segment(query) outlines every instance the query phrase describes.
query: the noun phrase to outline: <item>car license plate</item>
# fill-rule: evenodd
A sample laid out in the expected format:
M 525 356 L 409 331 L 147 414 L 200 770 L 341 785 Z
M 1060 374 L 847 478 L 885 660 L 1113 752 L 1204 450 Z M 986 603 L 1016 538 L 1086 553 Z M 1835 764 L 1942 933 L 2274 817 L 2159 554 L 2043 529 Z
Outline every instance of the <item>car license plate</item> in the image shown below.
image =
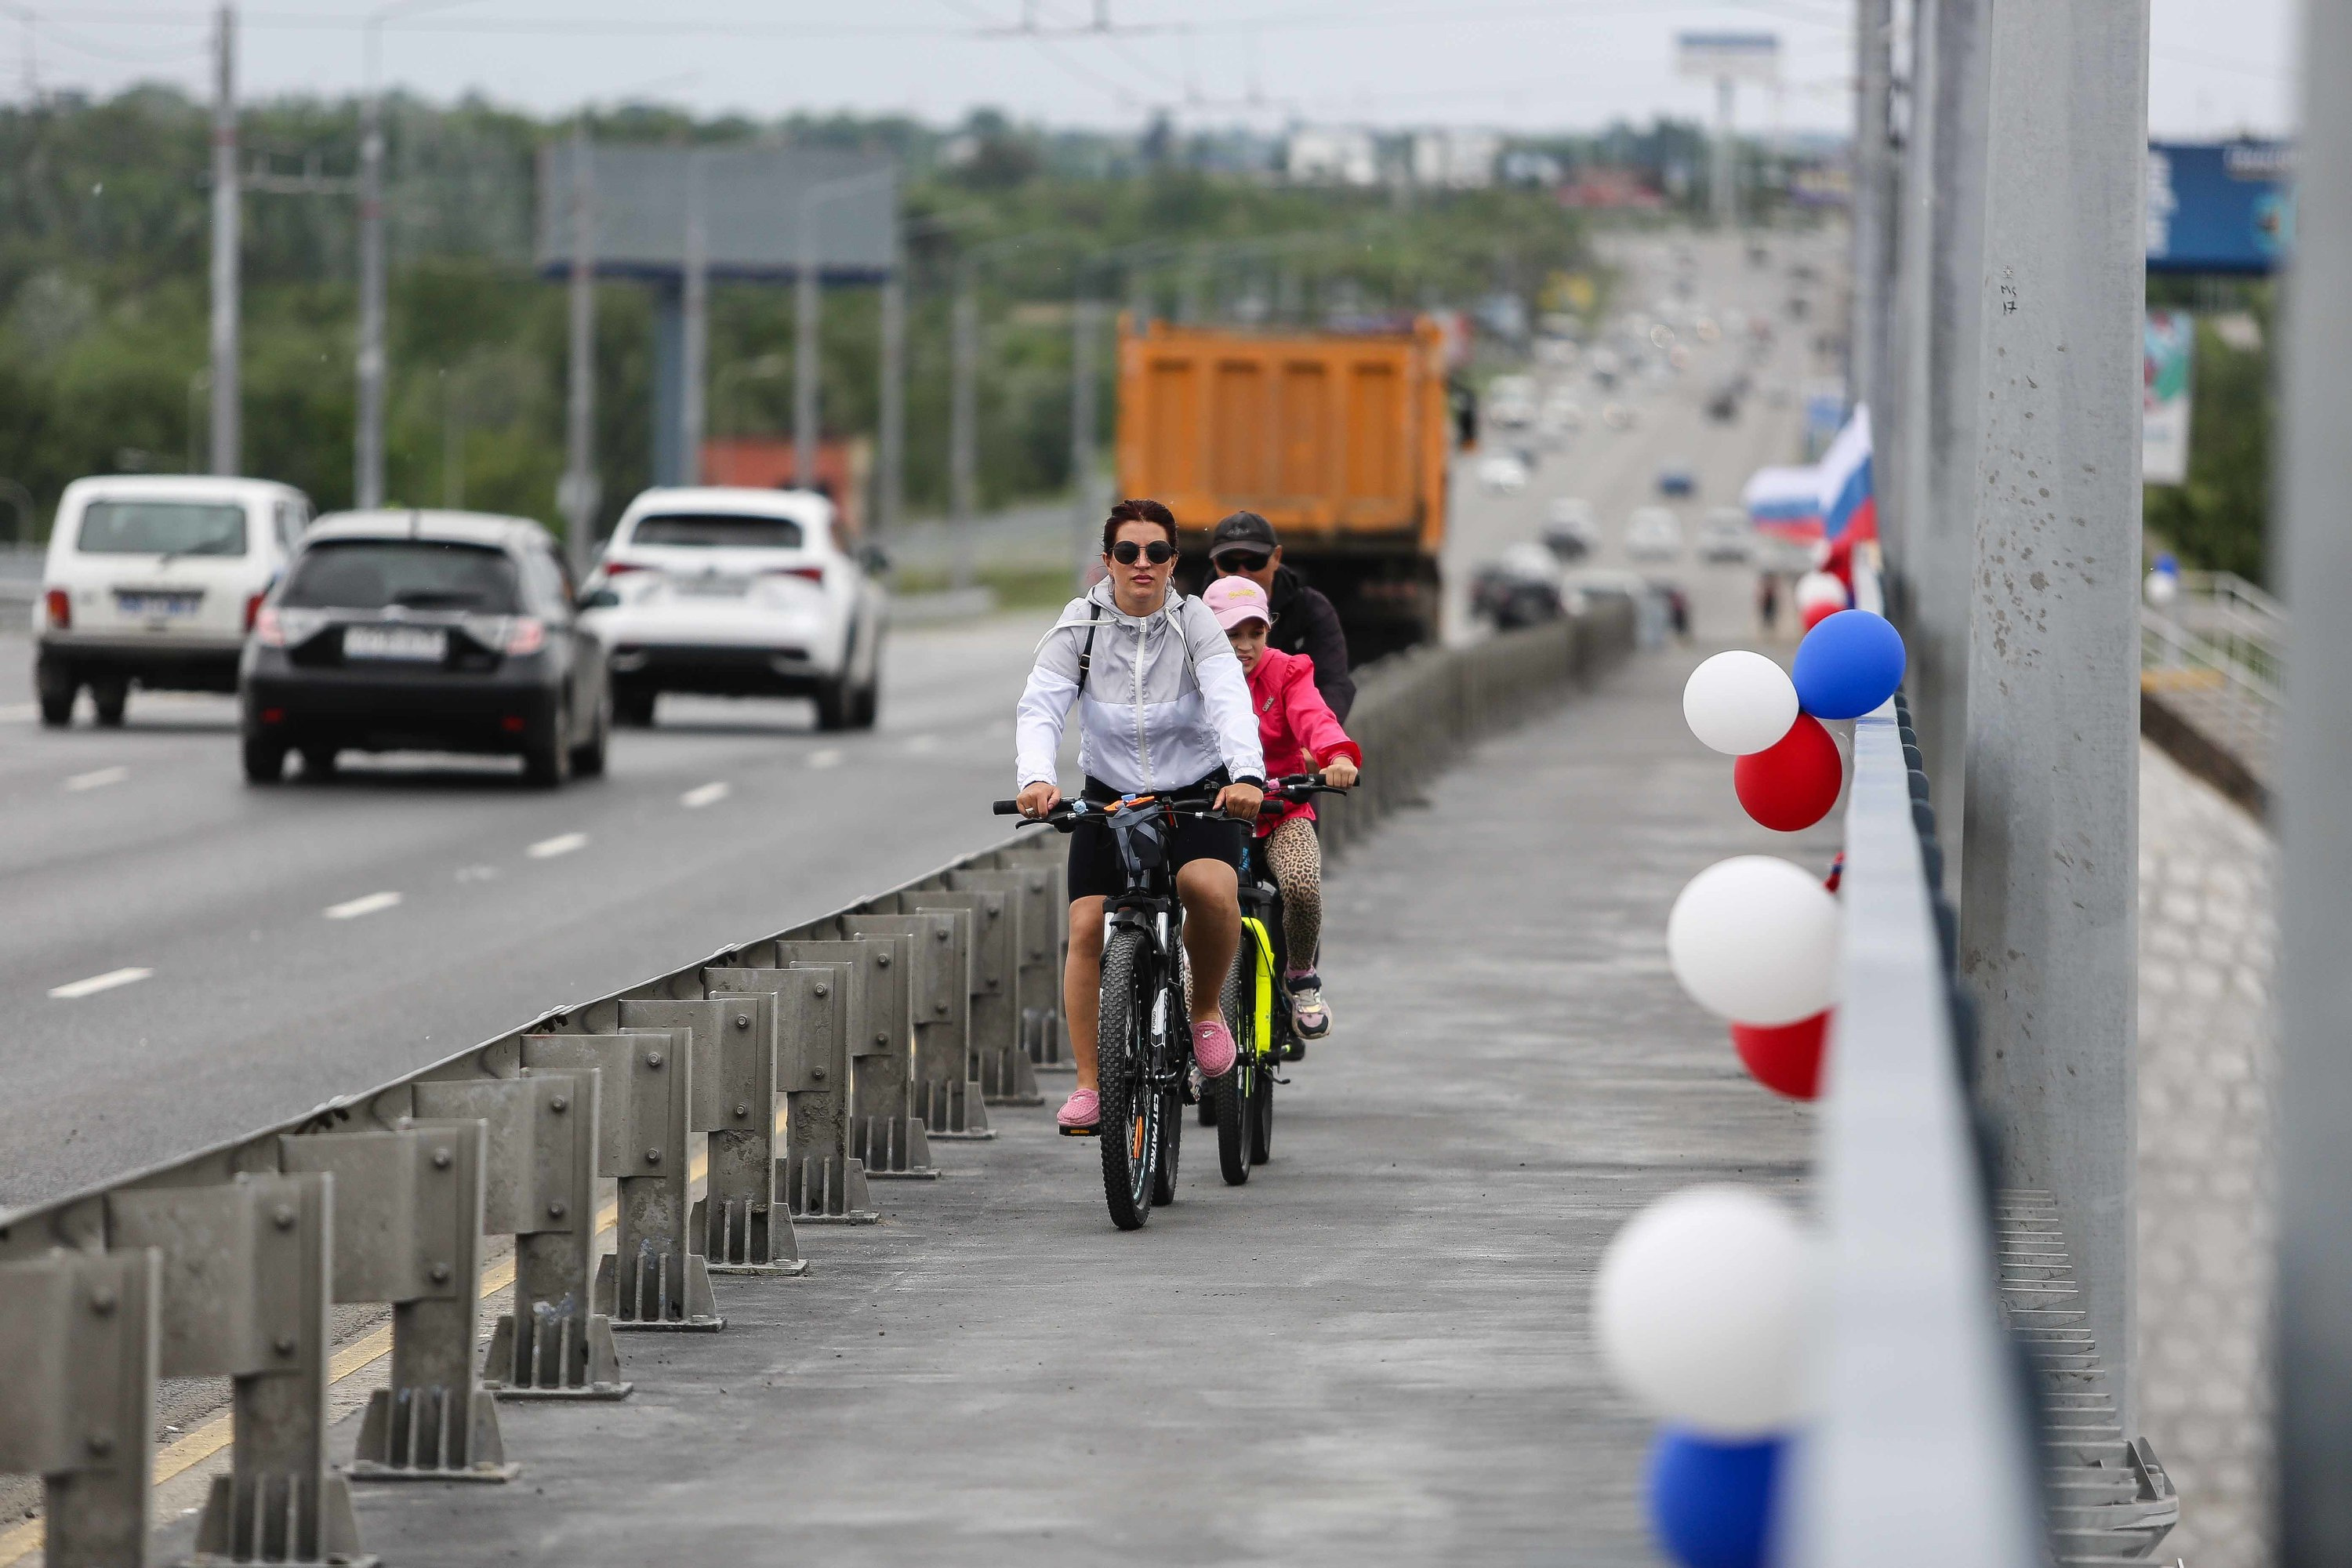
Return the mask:
M 684 596 L 740 598 L 748 595 L 751 579 L 742 576 L 707 574 L 703 576 L 673 578 L 671 586 Z
M 195 614 L 201 603 L 201 593 L 152 593 L 118 592 L 116 595 L 119 610 L 126 616 L 152 618 L 187 616 Z
M 446 634 L 444 630 L 409 627 L 353 626 L 344 628 L 343 651 L 345 658 L 438 663 L 446 659 Z

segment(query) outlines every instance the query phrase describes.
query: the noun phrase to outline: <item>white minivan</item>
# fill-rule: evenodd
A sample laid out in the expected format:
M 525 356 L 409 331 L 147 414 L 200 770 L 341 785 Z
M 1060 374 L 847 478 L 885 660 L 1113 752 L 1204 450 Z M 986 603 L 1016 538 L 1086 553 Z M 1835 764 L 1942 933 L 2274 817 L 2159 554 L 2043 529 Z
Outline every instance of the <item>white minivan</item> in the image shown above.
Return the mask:
M 119 476 L 78 479 L 67 487 L 57 509 L 32 626 L 36 640 L 35 684 L 44 724 L 67 725 L 79 690 L 89 688 L 100 725 L 121 724 L 130 688 L 235 692 L 240 652 L 262 599 L 283 569 L 311 514 L 308 498 L 290 487 L 261 479 L 196 476 Z

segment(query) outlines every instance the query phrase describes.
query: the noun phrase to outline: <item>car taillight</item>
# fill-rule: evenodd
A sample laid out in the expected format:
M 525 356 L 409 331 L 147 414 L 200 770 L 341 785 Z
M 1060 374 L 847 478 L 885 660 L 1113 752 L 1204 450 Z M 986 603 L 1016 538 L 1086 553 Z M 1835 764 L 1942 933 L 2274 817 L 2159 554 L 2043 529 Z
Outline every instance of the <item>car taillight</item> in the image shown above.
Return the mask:
M 517 616 L 509 623 L 503 650 L 507 655 L 521 656 L 537 652 L 546 644 L 545 624 L 536 617 Z
M 609 578 L 625 574 L 648 570 L 647 566 L 638 563 L 625 562 L 606 562 L 602 565 L 601 569 L 605 577 Z
M 794 566 L 771 570 L 763 574 L 790 576 L 822 584 L 825 576 L 822 566 Z
M 280 616 L 276 608 L 263 605 L 259 596 L 256 596 L 248 605 L 248 629 L 259 646 L 267 647 L 282 647 L 287 645 Z
M 45 598 L 48 626 L 53 629 L 62 630 L 70 629 L 71 624 L 70 600 L 67 591 L 60 588 L 50 588 L 46 591 Z
M 244 619 L 244 629 L 251 633 L 256 627 L 259 613 L 266 596 L 265 593 L 250 595 L 246 603 Z

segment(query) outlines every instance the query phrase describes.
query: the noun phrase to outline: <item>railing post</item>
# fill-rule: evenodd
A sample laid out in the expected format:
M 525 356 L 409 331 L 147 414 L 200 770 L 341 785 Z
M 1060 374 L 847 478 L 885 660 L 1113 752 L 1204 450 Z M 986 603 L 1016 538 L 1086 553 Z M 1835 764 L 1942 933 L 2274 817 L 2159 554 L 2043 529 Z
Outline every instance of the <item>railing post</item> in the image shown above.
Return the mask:
M 855 972 L 847 989 L 851 1014 L 848 1046 L 851 1064 L 850 1155 L 861 1161 L 867 1179 L 935 1180 L 940 1173 L 931 1162 L 926 1127 L 914 1108 L 914 1051 L 909 988 L 913 981 L 915 941 L 909 934 L 848 941 L 777 941 L 754 944 L 742 955 L 748 963 L 757 957 L 785 968 L 822 963 L 845 963 Z M 711 985 L 743 971 L 713 969 L 704 972 Z
M 505 1399 L 619 1399 L 634 1386 L 622 1379 L 610 1319 L 592 1310 L 596 1234 L 600 1070 L 524 1067 L 517 1078 L 431 1080 L 413 1086 L 413 1108 L 419 1120 L 478 1120 L 487 1127 L 483 1215 L 484 1234 L 515 1237 L 513 1309 L 498 1319 L 484 1362 L 484 1385 Z
M 772 996 L 778 1022 L 777 1083 L 787 1100 L 787 1141 L 773 1179 L 797 1224 L 865 1224 L 879 1219 L 871 1201 L 862 1162 L 849 1152 L 851 1077 L 848 1037 L 853 1014 L 853 988 L 862 976 L 856 960 L 810 962 L 784 968 L 713 968 L 703 972 L 715 994 L 731 997 L 756 994 Z
M 918 1108 L 932 1140 L 992 1140 L 980 1084 L 970 1075 L 970 1030 L 971 915 L 963 910 L 926 914 L 856 912 L 842 917 L 844 934 L 850 938 L 912 936 L 915 952 L 912 985 Z
M 480 1120 L 407 1125 L 400 1130 L 280 1136 L 278 1159 L 285 1172 L 326 1172 L 334 1175 L 334 1299 L 338 1303 L 386 1302 L 394 1306 L 392 1364 L 388 1386 L 372 1391 L 350 1474 L 356 1479 L 510 1480 L 520 1467 L 506 1463 L 495 1402 L 479 1385 L 475 1363 L 480 1288 L 487 1130 Z
M 594 1287 L 595 1310 L 609 1316 L 614 1330 L 717 1331 L 724 1326 L 711 1292 L 706 1259 L 690 1246 L 689 1171 L 694 1142 L 691 1030 L 593 1035 L 537 1034 L 523 1036 L 521 1059 L 526 1068 L 593 1068 L 600 1072 L 599 1173 L 617 1180 L 615 1249 L 599 1261 Z
M 981 1083 L 985 1101 L 995 1104 L 1036 1105 L 1043 1101 L 1020 1034 L 1017 1001 L 1017 964 L 1020 947 L 1019 908 L 1013 894 L 1003 890 L 923 890 L 905 895 L 905 905 L 910 911 L 955 910 L 969 913 L 972 934 L 970 989 L 971 1076 Z
M 1034 863 L 1026 867 L 950 871 L 947 879 L 950 890 L 1004 892 L 1014 909 L 1016 949 L 1013 1000 L 1019 1026 L 1016 1048 L 1038 1070 L 1070 1071 L 1073 1065 L 1062 1047 L 1061 988 L 1066 949 L 1066 868 L 1061 862 L 1029 856 Z
M 51 1568 L 142 1568 L 147 1563 L 159 1346 L 160 1254 L 149 1248 L 94 1254 L 59 1250 L 39 1259 L 0 1263 L 0 1394 L 5 1394 L 7 1419 L 0 1422 L 0 1474 L 40 1474 L 45 1480 L 46 1563 Z
M 2000 1186 L 2054 1192 L 2063 1214 L 2092 1331 L 2113 1372 L 2125 1436 L 2137 1433 L 2135 1266 L 2139 457 L 2143 339 L 2147 18 L 2144 0 L 2081 0 L 2070 5 L 2000 5 L 1992 11 L 1980 401 L 1982 445 L 1971 613 L 1960 970 L 1982 1013 L 1978 1085 L 2001 1151 Z
M 347 1479 L 328 1464 L 326 1430 L 334 1178 L 326 1173 L 243 1174 L 226 1185 L 119 1191 L 107 1198 L 110 1248 L 161 1254 L 160 1376 L 232 1379 L 233 1457 L 231 1473 L 215 1477 L 196 1530 L 196 1555 L 226 1563 L 362 1564 L 376 1561 L 362 1551 Z

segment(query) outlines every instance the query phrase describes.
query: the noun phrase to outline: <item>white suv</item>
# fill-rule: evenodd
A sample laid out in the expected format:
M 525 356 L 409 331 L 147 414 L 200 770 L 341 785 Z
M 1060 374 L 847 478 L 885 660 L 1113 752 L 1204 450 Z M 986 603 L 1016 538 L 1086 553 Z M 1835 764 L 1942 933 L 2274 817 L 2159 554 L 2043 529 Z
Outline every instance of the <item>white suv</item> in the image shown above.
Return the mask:
M 614 718 L 621 724 L 649 725 L 657 696 L 665 690 L 732 696 L 807 696 L 814 699 L 822 729 L 870 728 L 878 713 L 878 671 L 887 598 L 866 570 L 869 562 L 844 547 L 832 502 L 816 493 L 742 488 L 677 488 L 646 490 L 623 513 L 583 596 L 583 619 L 608 648 Z
M 45 725 L 68 725 L 78 691 L 89 688 L 100 725 L 121 724 L 130 687 L 235 692 L 240 651 L 263 597 L 281 571 L 311 516 L 308 498 L 289 487 L 266 480 L 195 476 L 131 476 L 81 479 L 66 487 L 56 513 L 32 626 L 37 645 L 34 680 Z

